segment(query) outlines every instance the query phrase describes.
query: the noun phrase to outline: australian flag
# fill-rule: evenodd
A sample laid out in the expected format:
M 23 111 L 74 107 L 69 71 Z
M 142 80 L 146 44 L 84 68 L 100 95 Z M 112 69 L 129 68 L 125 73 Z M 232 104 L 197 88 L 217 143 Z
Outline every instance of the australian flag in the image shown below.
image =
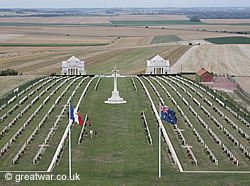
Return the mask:
M 173 124 L 177 124 L 176 112 L 166 108 L 166 106 L 161 105 L 161 120 L 167 121 L 169 123 Z

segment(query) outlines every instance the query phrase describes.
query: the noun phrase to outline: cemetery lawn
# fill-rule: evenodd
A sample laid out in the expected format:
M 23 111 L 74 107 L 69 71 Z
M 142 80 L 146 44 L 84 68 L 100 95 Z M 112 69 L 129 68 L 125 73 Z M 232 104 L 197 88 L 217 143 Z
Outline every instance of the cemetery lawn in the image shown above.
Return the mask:
M 172 164 L 168 155 L 165 145 L 162 140 L 162 178 L 158 179 L 158 128 L 150 107 L 150 103 L 143 90 L 138 80 L 134 78 L 138 91 L 136 92 L 133 88 L 130 78 L 118 78 L 118 89 L 120 92 L 120 96 L 126 100 L 128 104 L 116 105 L 103 104 L 110 96 L 113 89 L 113 78 L 102 78 L 101 82 L 96 92 L 93 91 L 98 78 L 96 78 L 91 84 L 79 107 L 79 111 L 84 118 L 87 113 L 92 124 L 92 129 L 98 128 L 98 137 L 89 138 L 90 136 L 84 137 L 81 144 L 77 144 L 81 128 L 76 123 L 71 131 L 72 141 L 72 175 L 77 172 L 80 176 L 80 181 L 22 181 L 20 185 L 67 185 L 71 184 L 76 185 L 205 185 L 250 184 L 249 174 L 234 174 L 180 173 L 176 165 Z M 68 143 L 64 149 L 63 155 L 53 171 L 53 175 L 64 174 L 68 175 Z M 146 134 L 145 134 L 141 118 L 141 111 L 144 111 L 147 119 L 150 132 L 152 137 L 153 145 L 147 144 Z M 54 153 L 55 149 L 48 148 L 50 155 L 44 156 L 38 167 L 41 166 L 46 171 L 46 165 L 49 164 Z M 84 88 L 82 85 L 79 92 L 73 97 L 72 104 L 75 108 L 80 95 Z M 15 182 L 5 181 L 4 177 L 4 173 L 1 173 L 0 180 L 1 184 L 15 184 Z M 60 130 L 67 125 L 67 117 L 64 117 L 58 128 Z M 21 158 L 19 166 L 23 164 L 24 157 L 31 153 L 33 154 L 37 152 L 29 151 Z M 171 126 L 164 122 L 167 132 L 172 133 Z M 184 152 L 179 146 L 176 150 L 178 156 Z M 155 95 L 150 89 L 150 93 L 155 102 L 157 100 Z M 56 142 L 62 137 L 55 132 Z M 24 165 L 32 167 L 31 160 Z M 64 99 L 64 101 L 73 89 L 71 88 Z M 49 145 L 54 145 L 54 137 Z M 192 167 L 191 163 L 187 159 L 188 166 Z M 55 108 L 55 112 L 58 113 L 59 108 Z M 64 102 L 59 102 L 62 106 Z M 206 162 L 208 158 L 204 156 Z M 148 88 L 150 87 L 144 82 Z M 84 84 L 85 86 L 89 79 Z

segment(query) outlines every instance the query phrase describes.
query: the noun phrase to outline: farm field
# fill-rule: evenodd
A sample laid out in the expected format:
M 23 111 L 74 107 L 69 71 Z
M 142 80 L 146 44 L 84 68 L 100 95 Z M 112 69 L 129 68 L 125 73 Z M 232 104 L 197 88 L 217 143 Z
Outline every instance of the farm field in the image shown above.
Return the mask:
M 179 41 L 183 40 L 178 37 L 179 36 L 173 35 L 169 35 L 165 36 L 154 36 L 153 41 L 152 39 L 152 43 L 166 43 L 178 41 Z
M 250 23 L 250 19 L 201 19 L 202 22 L 209 23 L 223 24 L 227 24 L 242 23 Z
M 189 43 L 198 44 L 202 44 L 204 48 L 199 59 L 200 65 L 196 65 L 194 69 L 192 64 L 188 65 L 187 69 L 198 71 L 200 67 L 211 68 L 207 61 L 211 60 L 213 55 L 212 48 L 216 53 L 217 49 L 225 46 L 207 46 L 210 42 L 203 39 L 208 38 L 235 37 L 243 35 L 232 33 L 224 33 L 224 31 L 231 32 L 249 32 L 249 26 L 243 24 L 248 22 L 248 20 L 230 20 L 219 23 L 214 22 L 208 23 L 203 22 L 195 25 L 189 25 L 191 24 L 188 18 L 184 16 L 166 15 L 116 15 L 112 16 L 75 16 L 72 20 L 72 17 L 49 17 L 45 19 L 40 17 L 0 17 L 0 68 L 3 69 L 10 67 L 15 69 L 21 73 L 28 75 L 48 75 L 55 72 L 60 75 L 61 67 L 61 62 L 69 58 L 74 55 L 80 59 L 85 61 L 88 74 L 96 74 L 107 73 L 112 66 L 116 65 L 121 68 L 121 73 L 130 74 L 145 73 L 146 60 L 158 54 L 170 60 L 172 65 L 190 48 Z M 231 55 L 224 57 L 224 53 L 217 53 L 216 56 L 216 72 L 238 74 L 238 67 L 235 61 L 245 61 L 244 64 L 249 60 L 247 47 L 239 47 L 242 49 L 236 49 L 239 45 L 232 45 L 228 48 L 233 48 L 235 55 Z M 121 24 L 127 23 L 127 26 L 116 26 L 110 23 Z M 168 42 L 170 37 L 175 36 L 174 41 Z M 227 70 L 233 66 L 237 66 L 235 70 Z M 158 25 L 145 27 L 145 24 L 152 24 Z M 242 74 L 246 74 L 247 67 L 243 69 Z M 200 61 L 204 56 L 208 56 L 204 60 Z M 182 41 L 175 41 L 178 37 Z M 173 72 L 177 72 L 180 68 L 176 71 L 175 66 Z M 168 40 L 162 39 L 167 36 Z M 238 82 L 245 84 L 246 80 L 242 82 Z M 249 37 L 249 35 L 244 35 L 244 37 Z M 244 87 L 249 87 L 249 85 L 244 85 Z
M 10 50 L 6 48 L 2 48 L 2 54 L 0 54 L 0 68 L 3 69 L 8 68 L 12 68 L 24 74 L 43 75 L 47 74 L 48 75 L 54 72 L 61 74 L 61 62 L 68 59 L 74 55 L 80 59 L 85 61 L 86 65 L 86 69 L 88 74 L 94 74 L 109 73 L 112 68 L 116 65 L 117 67 L 121 69 L 121 73 L 129 74 L 144 73 L 146 68 L 146 60 L 151 58 L 158 54 L 159 54 L 166 58 L 170 59 L 172 65 L 191 47 L 187 46 L 158 46 L 160 47 L 135 48 L 113 49 L 109 50 L 101 48 L 97 49 L 74 47 L 66 48 L 68 47 L 53 48 L 41 47 L 43 48 L 29 47 L 25 48 L 17 47 Z
M 250 44 L 250 38 L 246 37 L 218 37 L 216 38 L 205 38 L 205 40 L 215 44 Z
M 249 184 L 249 174 L 233 173 L 200 173 L 195 171 L 250 171 L 249 157 L 240 150 L 243 145 L 249 151 L 249 139 L 245 136 L 249 131 L 249 126 L 241 120 L 246 117 L 243 112 L 239 112 L 241 119 L 235 118 L 232 112 L 236 109 L 229 110 L 210 96 L 219 96 L 210 91 L 196 85 L 190 81 L 181 77 L 169 76 L 145 76 L 133 77 L 137 91 L 134 88 L 130 78 L 118 78 L 118 87 L 121 96 L 126 100 L 128 104 L 118 105 L 108 105 L 103 102 L 110 96 L 113 89 L 113 78 L 102 77 L 96 92 L 94 91 L 98 78 L 81 76 L 77 77 L 69 76 L 50 76 L 40 80 L 21 94 L 21 89 L 18 97 L 0 111 L 0 117 L 17 104 L 17 108 L 2 121 L 0 131 L 1 135 L 0 142 L 0 150 L 11 139 L 15 139 L 0 157 L 1 171 L 21 170 L 46 171 L 49 166 L 68 123 L 67 115 L 68 109 L 66 103 L 70 103 L 75 107 L 79 104 L 79 113 L 84 117 L 88 115 L 87 123 L 92 121 L 92 128 L 98 128 L 98 137 L 82 136 L 82 142 L 78 144 L 81 127 L 74 123 L 71 131 L 72 141 L 72 172 L 80 175 L 80 181 L 67 181 L 63 182 L 57 181 L 46 181 L 46 184 L 65 185 L 70 183 L 78 185 L 84 184 L 89 185 L 120 185 L 124 184 L 135 185 L 141 184 L 150 185 L 180 184 L 185 185 L 196 184 L 200 185 L 221 184 Z M 162 153 L 162 179 L 157 178 L 158 172 L 158 128 L 157 121 L 151 109 L 153 105 L 157 108 L 156 115 L 158 111 L 158 107 L 160 98 L 171 110 L 176 110 L 178 119 L 177 130 L 170 124 L 163 122 Z M 68 137 L 63 142 L 63 147 L 57 161 L 54 165 L 53 174 L 68 174 Z M 173 152 L 168 150 L 169 146 L 165 142 L 168 134 L 184 172 L 180 172 L 180 167 L 174 163 Z M 149 145 L 141 115 L 144 110 L 153 144 Z M 12 127 L 8 127 L 19 113 L 26 108 L 30 104 L 28 108 L 14 123 Z M 15 181 L 7 181 L 0 175 L 0 184 L 15 184 Z M 43 185 L 44 182 L 32 182 L 22 181 L 20 185 L 32 184 Z M 236 125 L 243 130 L 242 134 L 232 126 Z M 14 135 L 23 127 L 23 131 L 18 136 Z M 223 151 L 222 144 L 226 146 L 229 152 Z M 202 144 L 202 139 L 213 154 Z M 27 140 L 29 141 L 26 148 L 22 150 Z M 81 100 L 81 96 L 85 91 L 86 95 Z M 195 116 L 196 112 L 204 121 Z M 232 154 L 234 158 L 229 158 L 227 154 Z M 145 96 L 145 91 L 149 93 L 149 97 Z M 84 125 L 86 132 L 90 128 Z M 224 112 L 224 116 L 220 116 L 220 112 Z M 16 155 L 19 157 L 12 163 Z M 235 145 L 236 139 L 240 145 Z M 35 110 L 35 116 L 31 117 Z M 215 120 L 221 125 L 215 124 Z M 22 123 L 28 123 L 25 127 Z M 193 111 L 189 110 L 191 105 Z M 215 160 L 219 161 L 217 166 Z M 191 157 L 190 148 L 193 154 Z M 222 101 L 222 97 L 217 97 Z M 221 145 L 216 139 L 221 141 Z M 208 128 L 204 127 L 207 123 Z M 196 133 L 200 135 L 199 139 Z M 44 141 L 47 136 L 48 140 Z M 5 132 L 1 133 L 6 128 Z
M 36 78 L 38 76 L 34 75 L 24 75 L 20 76 L 10 76 L 12 77 L 6 76 L 1 76 L 0 79 L 0 94 L 1 96 L 5 94 L 11 90 L 26 82 Z

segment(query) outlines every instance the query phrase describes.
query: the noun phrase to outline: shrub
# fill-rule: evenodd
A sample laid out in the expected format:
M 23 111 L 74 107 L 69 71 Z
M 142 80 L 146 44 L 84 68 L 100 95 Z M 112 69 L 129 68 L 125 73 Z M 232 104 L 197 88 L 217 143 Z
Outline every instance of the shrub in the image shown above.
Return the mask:
M 8 69 L 4 70 L 1 70 L 0 76 L 11 76 L 18 75 L 18 72 L 16 70 L 12 69 Z

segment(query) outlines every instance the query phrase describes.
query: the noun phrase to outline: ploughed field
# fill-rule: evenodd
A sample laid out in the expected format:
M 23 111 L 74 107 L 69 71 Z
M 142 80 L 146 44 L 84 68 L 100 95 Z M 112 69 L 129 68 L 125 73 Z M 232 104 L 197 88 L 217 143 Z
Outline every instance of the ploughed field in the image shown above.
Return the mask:
M 68 125 L 68 103 L 71 103 L 74 107 L 79 106 L 79 112 L 85 122 L 83 128 L 74 123 L 71 130 L 72 142 L 72 173 L 78 172 L 81 179 L 78 184 L 94 185 L 107 184 L 151 185 L 158 184 L 228 184 L 249 183 L 249 174 L 240 174 L 244 171 L 250 171 L 249 127 L 249 118 L 248 113 L 226 101 L 215 92 L 182 77 L 176 76 L 146 76 L 118 78 L 118 88 L 121 97 L 126 100 L 128 104 L 116 105 L 104 104 L 113 89 L 113 78 L 81 76 L 49 76 L 36 80 L 30 85 L 22 88 L 5 104 L 1 105 L 0 118 L 0 143 L 1 155 L 0 159 L 1 171 L 46 171 L 51 166 L 53 174 L 68 174 L 68 143 L 67 132 L 63 135 Z M 169 109 L 176 111 L 178 122 L 176 126 L 163 122 L 162 137 L 162 179 L 157 178 L 158 172 L 158 111 L 160 101 L 167 105 Z M 90 129 L 87 125 L 90 120 L 92 124 L 91 129 L 98 128 L 98 137 L 93 137 L 82 135 Z M 201 173 L 197 171 L 237 171 L 233 174 L 227 172 L 221 173 Z M 0 183 L 7 183 L 1 175 Z M 43 186 L 46 182 L 33 182 Z M 144 110 L 146 123 L 141 114 Z M 63 182 L 52 182 L 57 185 Z M 172 144 L 167 140 L 168 136 Z M 23 184 L 29 183 L 24 181 Z

